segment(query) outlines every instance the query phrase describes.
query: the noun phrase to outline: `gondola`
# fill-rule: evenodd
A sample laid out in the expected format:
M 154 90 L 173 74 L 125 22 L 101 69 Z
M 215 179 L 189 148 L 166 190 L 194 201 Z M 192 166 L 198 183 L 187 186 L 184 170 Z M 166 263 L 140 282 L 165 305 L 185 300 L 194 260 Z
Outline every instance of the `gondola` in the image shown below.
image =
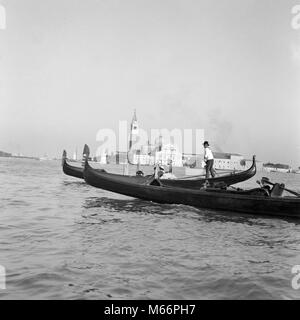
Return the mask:
M 293 217 L 300 218 L 300 198 L 291 196 L 283 197 L 279 194 L 273 193 L 273 191 L 268 191 L 262 187 L 249 190 L 232 190 L 217 188 L 211 188 L 196 190 L 189 190 L 179 187 L 171 187 L 161 185 L 159 180 L 155 179 L 149 184 L 143 184 L 137 183 L 133 180 L 125 179 L 120 175 L 97 171 L 91 167 L 86 158 L 83 173 L 85 181 L 91 186 L 124 195 L 158 203 L 191 205 L 198 208 L 202 208 L 232 212 L 237 212 L 248 213 L 254 215 L 265 215 L 276 216 Z M 281 186 L 275 183 L 276 187 Z
M 229 186 L 249 179 L 256 174 L 256 165 L 255 156 L 253 156 L 253 160 L 252 164 L 250 168 L 244 171 L 237 173 L 233 173 L 225 175 L 207 179 L 207 183 L 212 187 L 217 187 L 221 185 Z M 192 179 L 187 177 L 184 179 L 161 179 L 160 183 L 165 186 L 186 188 L 191 189 L 197 189 L 197 190 L 203 186 L 206 180 L 204 177 L 199 177 L 199 176 Z M 68 175 L 83 179 L 83 168 L 79 167 L 71 166 L 67 161 L 66 151 L 63 152 L 62 162 L 63 172 Z M 129 182 L 135 180 L 138 183 L 143 184 L 149 184 L 154 179 L 154 175 L 144 176 L 138 176 L 134 179 L 136 176 L 129 176 L 119 175 L 119 178 L 126 181 L 128 179 Z M 85 145 L 83 154 L 88 147 Z
M 83 167 L 78 167 L 70 165 L 67 161 L 67 154 L 65 150 L 63 152 L 62 160 L 62 164 L 63 172 L 67 175 L 82 179 L 84 179 L 83 172 Z M 138 183 L 139 184 L 146 184 L 150 183 L 153 179 L 152 180 L 153 175 L 145 176 L 139 176 L 141 175 L 134 176 L 118 175 L 120 180 Z M 97 172 L 106 172 L 105 170 L 101 169 L 93 169 Z M 87 146 L 86 145 L 84 150 L 85 150 Z M 85 151 L 84 152 L 83 154 L 85 155 Z
M 192 179 L 161 179 L 161 184 L 165 186 L 186 188 L 193 189 L 199 189 L 207 182 L 210 187 L 229 186 L 241 182 L 245 181 L 253 177 L 256 173 L 256 160 L 254 155 L 252 163 L 250 168 L 244 171 L 236 173 L 233 173 L 213 178 L 206 179 L 203 177 L 199 177 Z

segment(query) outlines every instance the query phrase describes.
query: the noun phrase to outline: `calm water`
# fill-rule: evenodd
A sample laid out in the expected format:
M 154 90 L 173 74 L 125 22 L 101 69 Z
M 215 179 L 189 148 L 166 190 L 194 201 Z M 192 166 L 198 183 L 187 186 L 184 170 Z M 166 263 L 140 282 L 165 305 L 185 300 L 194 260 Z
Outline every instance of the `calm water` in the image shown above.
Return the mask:
M 6 290 L 0 290 L 0 299 L 190 299 L 300 299 L 300 291 L 291 288 L 292 275 L 291 270 L 292 266 L 300 263 L 300 221 L 235 214 L 228 214 L 175 205 L 159 205 L 118 195 L 88 186 L 83 181 L 63 175 L 59 162 L 51 161 L 40 162 L 31 160 L 9 159 L 0 158 L 0 264 L 6 268 L 7 277 Z M 300 191 L 300 175 L 290 174 L 271 174 L 272 181 L 285 182 L 288 187 Z M 258 176 L 243 186 L 254 186 Z

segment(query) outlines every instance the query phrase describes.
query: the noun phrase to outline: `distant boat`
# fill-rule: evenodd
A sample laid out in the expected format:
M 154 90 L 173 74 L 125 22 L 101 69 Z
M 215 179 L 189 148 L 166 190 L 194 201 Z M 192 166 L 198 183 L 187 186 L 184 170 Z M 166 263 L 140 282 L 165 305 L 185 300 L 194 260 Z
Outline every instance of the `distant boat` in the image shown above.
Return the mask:
M 39 158 L 40 161 L 44 161 L 51 160 L 46 153 L 44 156 Z

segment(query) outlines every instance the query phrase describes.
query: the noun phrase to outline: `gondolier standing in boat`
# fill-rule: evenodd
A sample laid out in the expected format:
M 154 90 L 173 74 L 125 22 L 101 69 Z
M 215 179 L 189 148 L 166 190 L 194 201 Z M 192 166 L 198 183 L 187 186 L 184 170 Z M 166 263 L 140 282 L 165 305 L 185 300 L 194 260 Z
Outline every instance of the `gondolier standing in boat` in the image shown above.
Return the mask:
M 208 141 L 206 141 L 203 143 L 204 149 L 204 160 L 206 164 L 205 169 L 206 167 L 206 179 L 210 178 L 209 177 L 209 175 L 210 173 L 212 177 L 215 177 L 215 172 L 213 168 L 214 160 L 213 154 L 210 148 L 209 149 L 209 145 Z

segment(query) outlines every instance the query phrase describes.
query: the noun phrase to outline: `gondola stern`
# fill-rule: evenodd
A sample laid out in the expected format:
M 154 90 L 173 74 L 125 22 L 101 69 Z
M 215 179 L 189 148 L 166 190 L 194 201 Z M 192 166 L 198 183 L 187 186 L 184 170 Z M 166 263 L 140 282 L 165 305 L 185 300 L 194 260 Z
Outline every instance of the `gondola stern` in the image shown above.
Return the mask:
M 90 154 L 90 149 L 88 145 L 86 144 L 85 143 L 83 150 L 83 158 L 86 157 L 88 158 Z
M 62 164 L 63 168 L 66 163 L 67 158 L 67 154 L 66 150 L 63 150 L 62 159 Z
M 83 158 L 82 162 L 83 170 L 83 175 L 84 179 L 88 184 L 87 177 L 88 172 L 91 168 L 88 162 L 88 161 L 90 154 L 90 149 L 88 145 L 86 144 L 84 145 L 83 154 Z
M 257 170 L 256 159 L 256 155 L 253 155 L 253 161 L 252 165 L 253 171 L 254 174 L 252 175 L 255 175 Z
M 256 174 L 257 170 L 256 159 L 256 155 L 253 155 L 252 159 L 252 163 L 250 167 L 245 171 L 244 172 L 244 173 L 248 173 L 249 176 L 250 174 L 249 178 L 253 177 Z
M 87 163 L 89 158 L 90 152 L 89 146 L 86 143 L 84 146 L 82 158 L 82 164 L 84 168 L 86 164 Z

